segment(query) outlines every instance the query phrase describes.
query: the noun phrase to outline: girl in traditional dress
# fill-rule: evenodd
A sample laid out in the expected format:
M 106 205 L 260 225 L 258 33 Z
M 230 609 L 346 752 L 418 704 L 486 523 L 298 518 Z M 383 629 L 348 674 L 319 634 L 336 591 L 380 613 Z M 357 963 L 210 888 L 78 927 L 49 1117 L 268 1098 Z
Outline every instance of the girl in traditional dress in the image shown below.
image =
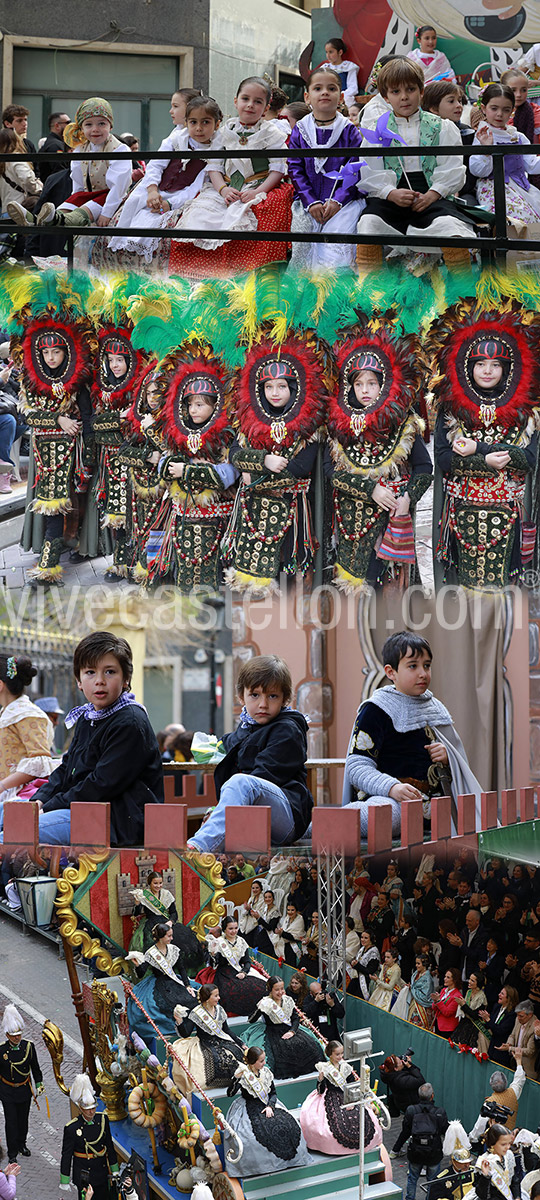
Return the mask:
M 241 934 L 247 942 L 252 947 L 257 945 L 257 931 L 260 918 L 265 909 L 265 903 L 262 883 L 258 880 L 254 880 L 252 884 L 250 898 L 242 905 L 239 916 L 239 929 Z
M 311 1160 L 299 1123 L 277 1097 L 272 1071 L 266 1064 L 266 1053 L 260 1046 L 252 1046 L 246 1051 L 245 1060 L 236 1070 L 227 1094 L 240 1093 L 227 1111 L 227 1120 L 231 1127 L 241 1139 L 243 1146 L 243 1154 L 238 1162 L 227 1164 L 228 1173 L 234 1177 L 247 1177 L 267 1174 L 286 1169 L 307 1166 Z M 226 1156 L 231 1137 L 225 1132 L 224 1140 Z
M 360 936 L 356 929 L 354 918 L 349 915 L 346 919 L 346 931 L 345 950 L 347 966 L 347 973 L 350 980 L 357 978 L 357 972 L 355 968 L 352 964 L 357 961 L 361 948 Z
M 529 182 L 528 176 L 540 174 L 540 157 L 532 153 L 521 156 L 504 155 L 504 166 L 507 221 L 529 225 L 540 222 L 540 190 Z M 498 145 L 530 145 L 530 139 L 510 122 L 515 106 L 515 98 L 511 87 L 500 83 L 492 83 L 485 88 L 481 96 L 481 109 L 484 120 L 478 125 L 473 144 L 485 146 Z M 479 203 L 491 212 L 495 212 L 495 201 L 493 163 L 489 155 L 472 155 L 469 160 L 470 173 L 478 179 L 476 190 Z
M 196 994 L 184 967 L 180 950 L 173 943 L 173 934 L 170 922 L 154 925 L 152 932 L 154 943 L 144 954 L 131 950 L 125 958 L 135 963 L 137 974 L 143 978 L 133 989 L 148 1015 L 155 1021 L 164 1037 L 171 1038 L 176 1035 L 176 1025 L 173 1014 L 176 1006 L 181 1004 L 188 1013 L 195 1004 Z M 127 1007 L 129 1026 L 144 1038 L 154 1037 L 154 1032 L 131 997 Z
M 199 965 L 200 957 L 199 942 L 190 927 L 184 925 L 179 921 L 175 898 L 171 892 L 163 886 L 163 875 L 158 871 L 153 871 L 148 874 L 145 886 L 131 889 L 135 902 L 134 917 L 142 917 L 131 940 L 129 949 L 146 951 L 153 942 L 152 931 L 157 923 L 169 923 L 173 932 L 173 943 L 180 951 L 184 965 Z
M 354 124 L 337 111 L 343 95 L 340 75 L 336 69 L 321 67 L 310 74 L 304 98 L 311 108 L 311 113 L 296 123 L 289 140 L 289 171 L 296 193 L 310 219 L 312 232 L 354 234 L 364 205 L 364 200 L 359 198 L 357 188 L 359 169 L 348 178 L 346 164 L 353 158 L 358 159 L 358 150 L 362 143 L 362 136 Z M 333 268 L 353 266 L 356 246 L 345 244 L 326 244 L 321 242 L 310 246 L 311 254 L 300 264 L 311 271 L 322 267 Z M 318 149 L 326 146 L 330 152 L 327 158 L 295 157 L 295 150 Z M 333 156 L 331 152 L 334 146 L 340 148 L 350 147 L 350 156 Z
M 228 1026 L 225 1010 L 220 1003 L 220 993 L 216 984 L 202 984 L 198 994 L 198 1003 L 189 1009 L 181 1005 L 176 1006 L 174 1016 L 182 1037 L 173 1043 L 173 1047 L 201 1086 L 215 1088 L 227 1086 L 238 1064 L 241 1060 L 246 1046 Z M 193 1085 L 174 1058 L 172 1072 L 174 1081 L 183 1094 L 191 1093 Z
M 360 1109 L 358 1105 L 344 1107 L 344 1089 L 347 1082 L 355 1074 L 352 1066 L 345 1061 L 343 1047 L 339 1040 L 328 1041 L 325 1050 L 326 1060 L 317 1062 L 318 1080 L 316 1089 L 308 1095 L 300 1110 L 300 1123 L 308 1149 L 322 1153 L 340 1155 L 351 1153 L 358 1153 L 360 1141 Z M 380 1123 L 372 1108 L 366 1106 L 364 1136 L 366 1149 L 373 1149 L 382 1145 L 382 1132 Z
M 339 383 L 330 400 L 328 421 L 331 461 L 327 464 L 332 483 L 337 547 L 334 574 L 337 585 L 345 590 L 361 590 L 366 584 L 381 585 L 392 576 L 400 576 L 404 586 L 415 577 L 416 561 L 412 518 L 418 501 L 430 485 L 432 472 L 431 461 L 422 436 L 425 425 L 416 410 L 423 384 L 418 341 L 413 335 L 397 337 L 390 327 L 358 326 L 335 347 Z
M 49 223 L 80 226 L 95 224 L 101 227 L 107 226 L 131 185 L 132 161 L 122 156 L 128 152 L 126 146 L 113 135 L 113 111 L 108 101 L 100 97 L 93 97 L 84 101 L 76 111 L 75 121 L 67 125 L 63 132 L 64 143 L 71 149 L 79 153 L 110 153 L 112 158 L 103 160 L 81 160 L 72 162 L 70 170 L 74 191 L 57 210 L 50 201 L 42 205 L 37 221 L 39 225 Z M 36 224 L 34 216 L 18 204 L 11 204 L 8 209 L 13 220 L 19 224 Z
M 371 1004 L 386 1011 L 390 1011 L 403 984 L 396 952 L 392 950 L 386 950 L 384 954 L 384 960 L 379 973 L 374 977 L 375 985 L 370 997 Z
M 501 1125 L 495 1124 L 488 1128 L 485 1137 L 485 1151 L 476 1161 L 474 1172 L 474 1187 L 480 1200 L 511 1200 L 520 1196 L 520 1183 L 517 1177 L 515 1157 L 511 1149 L 513 1134 Z
M 94 489 L 103 527 L 111 528 L 113 539 L 113 563 L 104 577 L 112 580 L 128 576 L 131 563 L 131 554 L 127 531 L 130 504 L 128 467 L 120 453 L 130 426 L 126 420 L 146 365 L 146 356 L 131 345 L 131 324 L 127 321 L 117 326 L 107 322 L 100 326 L 98 335 L 99 349 L 99 363 L 94 389 L 95 414 L 93 427 L 98 453 L 98 470 Z
M 479 1016 L 479 1010 L 486 1010 L 487 1000 L 484 990 L 485 978 L 483 972 L 479 970 L 471 973 L 466 994 L 459 1002 L 459 1010 L 460 1020 L 453 1033 L 452 1040 L 458 1043 L 464 1044 L 477 1048 L 479 1034 L 488 1035 L 489 1029 Z
M 3 827 L 3 810 L 5 800 L 16 800 L 20 791 L 35 780 L 42 780 L 50 775 L 54 769 L 51 751 L 54 735 L 53 727 L 47 715 L 31 701 L 24 691 L 38 672 L 27 657 L 4 654 L 0 655 L 0 831 Z
M 412 975 L 410 987 L 410 1000 L 407 1017 L 410 1022 L 424 1029 L 430 1029 L 432 1022 L 432 996 L 435 990 L 433 978 L 429 970 L 429 958 L 424 954 L 416 956 L 415 969 Z
M 265 121 L 263 117 L 270 101 L 271 87 L 260 77 L 249 77 L 240 83 L 234 102 L 238 114 L 222 126 L 219 136 L 224 152 L 223 160 L 212 160 L 202 189 L 197 197 L 189 202 L 175 223 L 179 235 L 171 247 L 170 271 L 187 275 L 216 275 L 257 268 L 269 262 L 286 258 L 286 244 L 257 242 L 229 242 L 218 234 L 228 231 L 250 231 L 259 229 L 290 230 L 292 186 L 282 181 L 287 169 L 286 158 L 266 158 L 265 150 L 285 150 L 289 127 L 285 122 Z M 210 236 L 182 242 L 183 229 L 205 229 Z
M 287 904 L 286 916 L 276 928 L 274 940 L 274 954 L 280 959 L 284 959 L 291 966 L 297 966 L 301 951 L 301 942 L 306 932 L 303 918 L 292 901 Z
M 265 889 L 264 894 L 264 904 L 259 916 L 257 929 L 256 946 L 262 952 L 270 955 L 274 955 L 274 945 L 272 937 L 275 932 L 277 925 L 281 923 L 282 915 L 275 902 L 274 892 L 269 889 Z
M 345 105 L 349 108 L 355 104 L 359 88 L 358 81 L 358 64 L 343 57 L 347 52 L 347 48 L 342 38 L 329 38 L 325 45 L 325 53 L 328 60 L 320 65 L 322 69 L 329 68 L 339 75 Z
M 226 917 L 221 924 L 221 935 L 217 938 L 211 934 L 207 936 L 207 943 L 212 963 L 215 967 L 215 983 L 219 990 L 224 1007 L 228 1013 L 236 1016 L 247 1015 L 253 1011 L 253 1007 L 265 993 L 266 986 L 261 974 L 252 967 L 249 948 L 245 940 L 238 935 L 238 923 L 231 917 Z
M 239 374 L 235 408 L 236 437 L 230 452 L 231 461 L 242 475 L 235 505 L 222 547 L 225 558 L 232 564 L 226 573 L 226 581 L 235 589 L 270 590 L 281 566 L 286 573 L 305 573 L 311 564 L 314 548 L 308 493 L 318 450 L 326 389 L 325 360 L 313 333 L 308 331 L 303 337 L 290 335 L 278 346 L 263 327 Z
M 143 179 L 131 193 L 117 216 L 117 223 L 125 227 L 146 227 L 158 230 L 166 224 L 170 212 L 176 215 L 188 202 L 197 196 L 203 184 L 208 162 L 200 158 L 185 159 L 156 159 L 149 162 Z M 209 97 L 198 96 L 187 102 L 183 121 L 181 108 L 175 107 L 173 117 L 175 128 L 159 147 L 159 152 L 214 149 L 219 148 L 216 134 L 223 116 L 217 102 Z M 149 264 L 160 243 L 159 237 L 133 237 L 123 235 L 109 240 L 110 252 L 126 251 L 141 256 Z
M 251 1042 L 255 1037 L 262 1041 L 274 1075 L 278 1078 L 294 1078 L 314 1071 L 320 1054 L 320 1042 L 300 1026 L 300 1015 L 296 1010 L 292 998 L 286 994 L 283 980 L 276 976 L 269 976 L 266 985 L 267 995 L 258 1002 L 256 1009 L 249 1018 L 249 1023 L 260 1022 L 248 1038 Z M 260 1020 L 262 1016 L 266 1032 L 261 1031 Z
M 13 296 L 14 307 L 18 309 L 12 317 L 11 353 L 16 365 L 22 368 L 20 406 L 33 435 L 33 452 L 28 482 L 28 501 L 22 540 L 23 549 L 40 552 L 39 560 L 31 575 L 36 585 L 62 582 L 61 555 L 64 549 L 64 516 L 69 513 L 79 521 L 81 497 L 88 491 L 93 458 L 92 407 L 89 388 L 97 342 L 85 310 L 87 283 L 82 277 L 71 276 L 69 282 L 48 274 L 37 279 L 18 280 Z M 9 293 L 10 283 L 4 284 Z
M 455 83 L 456 79 L 454 71 L 446 55 L 441 51 L 437 49 L 437 34 L 435 28 L 429 25 L 422 25 L 415 31 L 415 37 L 418 43 L 417 47 L 407 53 L 407 57 L 417 63 L 422 68 L 426 85 L 431 81 L 448 79 Z
M 369 1000 L 369 989 L 372 975 L 380 969 L 380 956 L 379 951 L 373 940 L 371 932 L 365 930 L 360 934 L 361 952 L 357 958 L 352 960 L 351 966 L 356 973 L 357 978 L 349 990 L 354 994 L 360 995 L 365 1000 Z
M 226 522 L 233 510 L 233 488 L 238 472 L 227 460 L 232 434 L 228 407 L 233 380 L 208 343 L 195 338 L 161 360 L 159 374 L 159 391 L 164 401 L 160 425 L 166 449 L 160 463 L 160 474 L 167 491 L 148 531 L 148 541 L 156 540 L 155 551 L 151 558 L 147 552 L 148 582 L 153 583 L 171 576 L 180 590 L 189 591 L 197 584 L 216 591 L 221 581 L 220 544 Z
M 473 589 L 497 590 L 519 580 L 534 554 L 538 530 L 531 516 L 533 510 L 532 479 L 537 459 L 540 422 L 537 380 L 537 334 L 534 327 L 523 323 L 523 307 L 509 300 L 502 313 L 482 310 L 471 298 L 451 308 L 430 329 L 427 350 L 435 367 L 431 382 L 438 411 L 435 429 L 435 478 L 433 538 L 436 582 L 456 582 Z

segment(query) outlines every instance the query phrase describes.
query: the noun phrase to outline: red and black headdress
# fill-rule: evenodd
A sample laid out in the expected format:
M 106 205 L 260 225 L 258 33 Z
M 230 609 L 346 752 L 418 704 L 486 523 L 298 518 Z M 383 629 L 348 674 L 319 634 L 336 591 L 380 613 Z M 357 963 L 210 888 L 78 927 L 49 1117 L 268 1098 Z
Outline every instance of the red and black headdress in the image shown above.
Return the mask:
M 217 358 L 209 345 L 195 339 L 164 358 L 159 366 L 159 383 L 164 399 L 162 418 L 164 432 L 170 446 L 176 446 L 188 457 L 202 454 L 216 461 L 221 460 L 225 448 L 233 438 L 230 427 L 229 406 L 232 378 L 221 360 Z M 212 405 L 212 412 L 207 421 L 199 425 L 193 422 L 189 413 L 189 399 L 194 396 L 206 397 Z
M 157 383 L 159 379 L 159 374 L 156 361 L 152 360 L 143 370 L 139 377 L 134 399 L 133 403 L 126 416 L 126 420 L 133 430 L 139 435 L 141 431 L 141 420 L 151 412 L 148 404 L 147 397 L 148 388 L 153 383 Z M 161 397 L 161 404 L 155 411 L 156 415 L 163 404 L 163 397 Z
M 414 405 L 418 406 L 422 390 L 422 367 L 419 343 L 414 334 L 395 338 L 378 320 L 371 323 L 360 324 L 345 332 L 344 339 L 333 346 L 338 375 L 337 385 L 330 399 L 328 419 L 329 436 L 335 438 L 344 446 L 350 445 L 359 437 L 376 442 L 383 436 L 399 428 Z M 358 372 L 364 370 L 375 371 L 381 382 L 380 392 L 373 405 L 363 410 L 354 393 L 354 380 Z
M 516 301 L 506 305 L 504 312 L 479 310 L 473 298 L 463 301 L 449 309 L 431 327 L 427 341 L 427 352 L 432 362 L 433 374 L 431 385 L 437 405 L 471 429 L 476 429 L 480 423 L 495 424 L 504 430 L 525 424 L 538 402 L 538 330 L 534 325 L 523 322 L 524 310 Z M 473 380 L 474 363 L 486 358 L 500 361 L 503 367 L 502 381 L 493 389 L 483 389 Z
M 28 322 L 22 335 L 11 337 L 11 352 L 16 362 L 21 362 L 24 382 L 27 392 L 51 395 L 56 394 L 60 384 L 66 394 L 74 395 L 90 381 L 96 349 L 96 340 L 89 320 L 83 318 L 71 319 L 68 313 L 55 313 L 50 315 L 46 311 Z M 63 362 L 57 368 L 48 368 L 42 353 L 45 348 L 59 348 L 65 351 Z
M 131 343 L 131 326 L 116 327 L 106 324 L 101 326 L 98 333 L 99 355 L 99 367 L 94 389 L 98 403 L 106 408 L 113 409 L 125 408 L 138 385 L 141 374 L 147 364 L 147 354 L 134 348 Z M 108 360 L 109 354 L 125 356 L 127 367 L 125 375 L 118 379 L 112 374 Z
M 236 399 L 236 423 L 252 448 L 279 451 L 291 449 L 299 439 L 309 440 L 323 423 L 328 390 L 326 357 L 313 332 L 308 331 L 303 335 L 292 335 L 277 345 L 263 330 L 258 341 L 249 352 L 244 365 L 238 373 L 238 389 Z M 290 388 L 290 400 L 284 408 L 273 408 L 265 396 L 265 384 L 277 378 L 286 380 Z

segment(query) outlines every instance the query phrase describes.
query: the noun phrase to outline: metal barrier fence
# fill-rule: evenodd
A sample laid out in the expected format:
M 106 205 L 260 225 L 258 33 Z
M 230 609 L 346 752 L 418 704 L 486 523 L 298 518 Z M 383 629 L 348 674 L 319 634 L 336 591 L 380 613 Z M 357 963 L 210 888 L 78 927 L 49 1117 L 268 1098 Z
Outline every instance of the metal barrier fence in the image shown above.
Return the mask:
M 516 240 L 508 237 L 506 204 L 504 159 L 508 155 L 522 157 L 535 151 L 534 145 L 511 145 L 478 146 L 414 146 L 403 148 L 360 147 L 351 152 L 351 148 L 332 146 L 332 157 L 350 161 L 356 153 L 360 159 L 391 158 L 461 157 L 467 162 L 472 155 L 488 156 L 493 159 L 494 203 L 495 208 L 494 237 L 487 239 L 475 237 L 437 237 L 437 248 L 459 247 L 482 250 L 484 256 L 504 265 L 506 251 L 516 249 Z M 406 235 L 385 233 L 382 240 L 380 235 L 301 232 L 287 230 L 273 231 L 248 231 L 219 230 L 220 237 L 227 241 L 249 241 L 295 243 L 357 244 L 399 246 L 413 246 L 433 250 L 434 238 L 422 234 Z M 159 229 L 144 227 L 125 227 L 119 224 L 112 226 L 61 227 L 68 246 L 68 268 L 73 266 L 73 238 L 129 236 L 134 238 L 157 237 L 174 241 L 178 235 L 177 229 Z M 106 161 L 120 156 L 103 153 L 57 153 L 0 154 L 0 162 L 20 162 L 21 158 L 32 163 L 53 162 L 68 167 L 72 161 Z M 226 155 L 222 148 L 207 151 L 187 150 L 172 152 L 127 151 L 121 155 L 133 162 L 162 160 L 166 161 L 200 159 L 204 161 L 223 160 Z M 295 147 L 291 154 L 295 158 L 328 158 L 328 147 L 302 150 Z M 0 233 L 15 231 L 25 238 L 36 235 L 36 226 L 15 226 L 7 222 L 0 222 Z M 208 237 L 208 230 L 182 228 L 181 235 L 183 242 Z M 281 160 L 288 155 L 286 149 L 264 150 L 264 158 Z M 59 227 L 55 225 L 41 225 L 39 235 L 58 235 Z M 540 239 L 527 239 L 527 251 L 540 252 Z

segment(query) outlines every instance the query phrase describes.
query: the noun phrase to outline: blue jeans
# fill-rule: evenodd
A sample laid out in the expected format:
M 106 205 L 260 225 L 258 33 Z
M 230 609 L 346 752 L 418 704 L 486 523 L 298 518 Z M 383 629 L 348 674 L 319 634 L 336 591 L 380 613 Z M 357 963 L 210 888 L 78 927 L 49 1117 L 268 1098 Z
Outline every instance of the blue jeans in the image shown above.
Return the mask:
M 8 413 L 0 413 L 0 459 L 5 462 L 12 462 L 10 454 L 13 443 L 25 433 L 28 427 L 23 422 L 19 422 L 14 416 Z
M 207 821 L 189 841 L 198 851 L 215 853 L 224 850 L 225 840 L 225 811 L 227 806 L 252 805 L 269 806 L 271 810 L 271 838 L 273 846 L 290 844 L 294 839 L 294 817 L 289 801 L 284 793 L 277 785 L 257 777 L 238 773 L 232 776 L 222 787 L 218 804 Z
M 405 1200 L 415 1200 L 418 1181 L 422 1170 L 425 1164 L 417 1163 L 413 1163 L 409 1161 L 408 1168 L 407 1187 Z M 441 1168 L 441 1161 L 435 1165 L 427 1167 L 427 1180 L 430 1181 L 436 1178 Z

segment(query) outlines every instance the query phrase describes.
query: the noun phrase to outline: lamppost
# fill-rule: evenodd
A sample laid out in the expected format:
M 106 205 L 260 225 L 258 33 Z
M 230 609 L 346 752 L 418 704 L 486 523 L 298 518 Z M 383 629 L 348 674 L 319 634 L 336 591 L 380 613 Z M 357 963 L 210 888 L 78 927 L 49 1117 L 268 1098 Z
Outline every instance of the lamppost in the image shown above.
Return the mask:
M 373 1053 L 372 1033 L 369 1027 L 343 1034 L 345 1060 L 360 1060 L 359 1079 L 345 1084 L 343 1105 L 359 1106 L 359 1200 L 363 1200 L 364 1196 L 365 1127 L 365 1109 L 371 1103 L 376 1102 L 386 1120 L 387 1127 L 390 1128 L 391 1119 L 387 1109 L 381 1102 L 381 1098 L 375 1095 L 370 1085 L 370 1074 L 366 1059 L 370 1057 L 383 1057 L 383 1052 Z

